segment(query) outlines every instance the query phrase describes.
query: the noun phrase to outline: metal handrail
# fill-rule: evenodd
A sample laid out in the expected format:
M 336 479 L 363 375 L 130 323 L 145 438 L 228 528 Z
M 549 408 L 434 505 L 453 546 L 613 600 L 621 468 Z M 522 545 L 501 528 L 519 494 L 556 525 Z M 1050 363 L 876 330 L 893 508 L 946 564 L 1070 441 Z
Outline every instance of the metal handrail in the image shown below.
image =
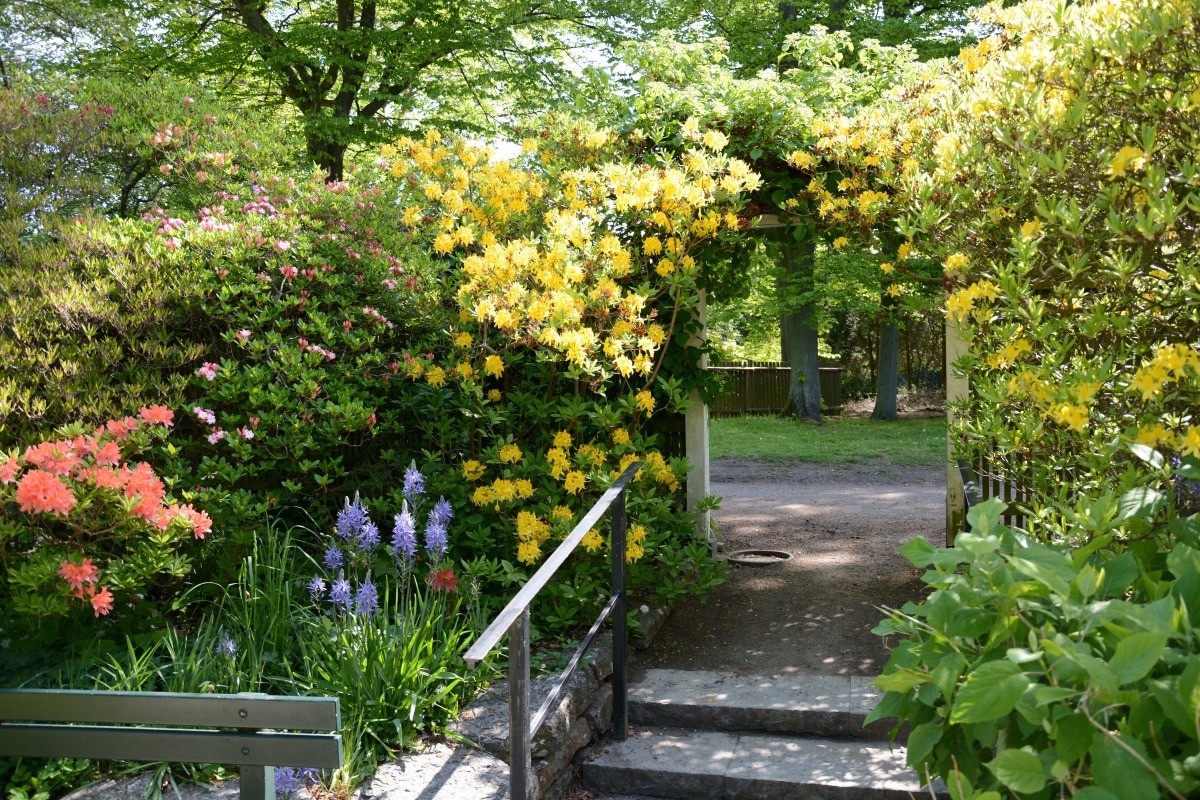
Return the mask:
M 591 645 L 605 620 L 611 616 L 613 623 L 613 738 L 622 742 L 628 735 L 627 688 L 625 561 L 627 526 L 625 489 L 643 463 L 634 461 L 615 481 L 468 650 L 463 658 L 472 669 L 484 660 L 505 633 L 509 636 L 510 800 L 527 800 L 530 796 L 532 765 L 532 740 L 557 702 L 565 684 Z M 530 696 L 530 604 L 611 505 L 612 509 L 611 549 L 612 553 L 612 596 L 531 721 L 529 716 Z

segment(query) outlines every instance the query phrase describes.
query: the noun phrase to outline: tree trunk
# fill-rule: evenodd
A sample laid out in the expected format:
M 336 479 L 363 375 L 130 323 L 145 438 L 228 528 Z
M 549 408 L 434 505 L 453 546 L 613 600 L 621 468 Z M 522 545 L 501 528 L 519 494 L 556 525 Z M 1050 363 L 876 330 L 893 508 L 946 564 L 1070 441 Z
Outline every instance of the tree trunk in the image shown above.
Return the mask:
M 896 303 L 895 298 L 885 292 L 881 303 L 884 315 L 882 320 L 878 354 L 878 374 L 876 388 L 876 401 L 871 419 L 884 420 L 896 420 L 898 416 L 897 405 L 898 391 L 899 341 L 898 325 L 893 312 Z
M 347 146 L 329 140 L 310 130 L 306 135 L 306 151 L 308 156 L 326 175 L 326 182 L 339 181 L 344 178 L 344 160 Z
M 795 296 L 810 293 L 812 289 L 815 243 L 810 240 L 798 244 L 788 229 L 780 229 L 777 236 L 779 263 L 783 271 L 778 287 L 785 311 L 781 316 L 781 348 L 783 357 L 790 365 L 789 395 L 791 404 L 788 412 L 813 421 L 820 422 L 820 379 L 818 353 L 818 335 L 813 323 L 816 315 L 812 300 L 796 306 L 791 299 Z

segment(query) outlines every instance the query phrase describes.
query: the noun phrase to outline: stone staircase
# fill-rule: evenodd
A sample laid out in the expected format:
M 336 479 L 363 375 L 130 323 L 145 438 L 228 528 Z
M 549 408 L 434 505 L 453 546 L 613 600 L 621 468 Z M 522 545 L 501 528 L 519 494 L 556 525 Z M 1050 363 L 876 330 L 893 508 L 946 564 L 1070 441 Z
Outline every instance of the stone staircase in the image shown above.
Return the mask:
M 880 697 L 878 690 L 860 676 L 799 676 L 759 678 L 709 672 L 651 669 L 629 691 L 631 730 L 627 741 L 604 743 L 589 753 L 580 770 L 587 789 L 609 795 L 696 800 L 761 800 L 818 798 L 832 800 L 907 800 L 914 797 L 947 796 L 944 787 L 935 783 L 933 794 L 906 764 L 903 745 L 888 746 L 886 721 L 863 729 L 863 721 Z

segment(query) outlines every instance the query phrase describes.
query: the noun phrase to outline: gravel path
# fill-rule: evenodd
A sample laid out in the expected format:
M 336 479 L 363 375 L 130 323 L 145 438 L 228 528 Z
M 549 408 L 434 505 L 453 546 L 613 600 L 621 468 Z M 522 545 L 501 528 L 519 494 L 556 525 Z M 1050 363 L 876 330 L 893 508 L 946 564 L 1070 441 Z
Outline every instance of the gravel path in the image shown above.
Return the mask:
M 712 493 L 722 497 L 721 509 L 713 514 L 727 552 L 743 549 L 783 550 L 794 554 L 790 561 L 763 566 L 730 565 L 730 579 L 702 603 L 691 599 L 679 605 L 640 666 L 721 671 L 745 675 L 824 674 L 878 675 L 887 659 L 886 642 L 870 632 L 882 617 L 879 606 L 897 607 L 921 594 L 920 573 L 895 552 L 914 536 L 923 536 L 936 546 L 944 543 L 945 470 L 940 466 L 906 468 L 871 462 L 834 466 L 797 461 L 769 462 L 751 459 L 722 459 L 712 463 Z

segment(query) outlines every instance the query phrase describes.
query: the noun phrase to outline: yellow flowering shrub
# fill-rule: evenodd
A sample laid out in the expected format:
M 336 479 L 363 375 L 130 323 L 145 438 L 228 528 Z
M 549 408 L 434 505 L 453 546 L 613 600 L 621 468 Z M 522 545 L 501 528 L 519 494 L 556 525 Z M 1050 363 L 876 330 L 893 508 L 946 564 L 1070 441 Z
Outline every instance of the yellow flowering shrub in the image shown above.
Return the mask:
M 651 162 L 626 156 L 616 135 L 583 123 L 551 123 L 519 157 L 502 162 L 486 149 L 431 133 L 421 139 L 403 138 L 381 154 L 383 185 L 448 277 L 446 289 L 455 309 L 444 346 L 436 352 L 405 352 L 396 369 L 431 400 L 470 422 L 447 456 L 461 485 L 451 487 L 470 509 L 466 520 L 477 553 L 535 568 L 604 488 L 635 460 L 647 464 L 630 493 L 630 516 L 638 526 L 625 553 L 636 568 L 646 558 L 672 557 L 687 545 L 689 519 L 670 507 L 687 465 L 655 450 L 654 417 L 665 409 L 679 410 L 688 393 L 675 368 L 663 369 L 676 337 L 684 341 L 707 260 L 726 238 L 740 236 L 743 195 L 757 188 L 759 179 L 746 162 L 726 155 L 724 134 L 698 130 L 680 155 Z M 584 584 L 603 573 L 603 529 L 590 532 L 579 555 L 575 580 Z M 655 565 L 647 563 L 642 580 L 654 580 Z
M 987 451 L 995 467 L 1033 486 L 1035 507 L 1050 507 L 1033 526 L 1053 538 L 1076 503 L 1148 485 L 1167 504 L 1179 498 L 1169 464 L 1195 457 L 1200 436 L 1200 294 L 1200 258 L 1194 240 L 1200 221 L 1196 157 L 1200 140 L 1194 121 L 1200 105 L 1200 5 L 1185 0 L 1092 0 L 1067 6 L 1048 0 L 1032 0 L 1013 7 L 987 6 L 978 16 L 995 34 L 950 63 L 931 66 L 918 80 L 895 91 L 907 99 L 907 122 L 895 128 L 896 155 L 907 153 L 895 184 L 897 226 L 914 246 L 942 263 L 948 318 L 963 327 L 971 352 L 959 365 L 971 378 L 971 396 L 959 411 L 955 430 L 960 457 Z M 1135 518 L 1120 526 L 1129 534 L 1144 524 Z

